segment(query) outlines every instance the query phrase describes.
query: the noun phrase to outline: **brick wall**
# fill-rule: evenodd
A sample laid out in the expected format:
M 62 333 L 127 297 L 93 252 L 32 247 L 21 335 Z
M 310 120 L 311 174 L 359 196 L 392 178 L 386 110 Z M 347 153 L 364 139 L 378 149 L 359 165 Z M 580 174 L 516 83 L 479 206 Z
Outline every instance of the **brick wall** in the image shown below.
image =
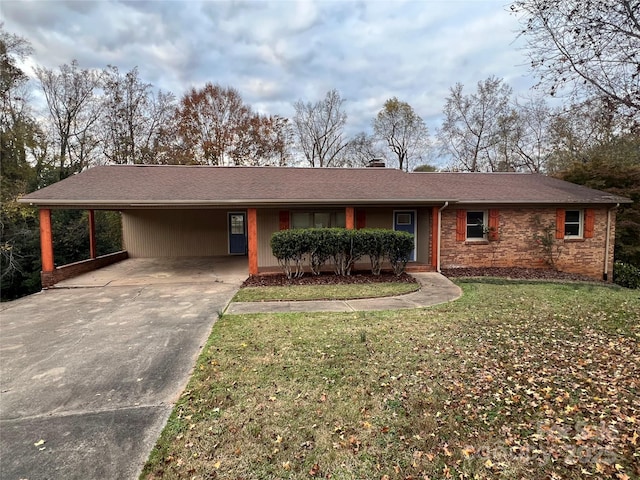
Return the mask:
M 127 259 L 129 254 L 125 251 L 121 251 L 101 256 L 94 259 L 89 259 L 58 267 L 52 272 L 41 272 L 41 280 L 43 288 L 48 288 L 63 280 L 75 277 L 83 273 L 89 272 L 120 261 Z
M 470 267 L 509 267 L 548 268 L 543 251 L 534 241 L 534 235 L 538 230 L 535 226 L 535 217 L 539 218 L 542 224 L 553 224 L 555 233 L 556 208 L 499 208 L 499 240 L 488 242 L 456 242 L 456 209 L 447 209 L 442 212 L 441 268 Z M 602 279 L 604 268 L 607 214 L 607 208 L 595 208 L 594 238 L 577 240 L 561 239 L 554 240 L 561 250 L 557 258 L 557 268 L 562 271 L 586 275 L 598 280 Z M 611 242 L 609 248 L 609 281 L 612 277 L 613 249 L 615 213 L 612 212 Z M 468 210 L 485 210 L 489 207 L 469 207 Z

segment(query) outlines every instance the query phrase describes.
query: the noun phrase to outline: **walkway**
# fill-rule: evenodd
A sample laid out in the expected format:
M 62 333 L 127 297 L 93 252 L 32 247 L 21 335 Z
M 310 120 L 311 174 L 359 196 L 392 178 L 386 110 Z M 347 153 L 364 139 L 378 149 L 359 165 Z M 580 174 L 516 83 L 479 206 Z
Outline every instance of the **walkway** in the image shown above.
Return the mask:
M 451 301 L 460 297 L 462 292 L 459 287 L 441 274 L 433 272 L 412 274 L 422 286 L 419 291 L 405 295 L 390 297 L 366 299 L 327 301 L 285 301 L 263 302 L 235 302 L 228 305 L 225 314 L 269 313 L 302 312 L 342 312 L 363 311 L 409 309 L 430 306 Z

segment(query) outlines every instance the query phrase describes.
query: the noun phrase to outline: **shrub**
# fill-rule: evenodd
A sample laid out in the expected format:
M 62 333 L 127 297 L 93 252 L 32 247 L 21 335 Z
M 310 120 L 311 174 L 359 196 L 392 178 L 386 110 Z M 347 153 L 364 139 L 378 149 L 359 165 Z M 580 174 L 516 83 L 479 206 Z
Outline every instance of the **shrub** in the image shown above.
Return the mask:
M 548 266 L 554 270 L 557 270 L 557 263 L 562 251 L 562 244 L 557 242 L 555 235 L 556 229 L 555 223 L 551 222 L 544 224 L 538 214 L 533 219 L 533 225 L 536 230 L 532 238 L 534 245 L 541 250 L 542 258 Z
M 615 262 L 614 267 L 614 282 L 617 284 L 627 288 L 636 289 L 640 289 L 640 268 L 630 264 L 621 262 Z
M 363 229 L 359 230 L 362 236 L 363 251 L 370 257 L 371 271 L 373 275 L 380 275 L 381 270 L 385 255 L 386 235 L 389 230 L 379 229 Z
M 304 273 L 303 264 L 303 259 L 309 248 L 307 237 L 304 233 L 304 230 L 293 229 L 291 230 L 285 230 L 274 233 L 271 238 L 270 243 L 273 254 L 277 259 L 279 264 L 283 269 L 288 279 L 301 277 Z
M 322 267 L 331 256 L 330 241 L 331 234 L 330 229 L 322 228 L 313 228 L 305 230 L 307 238 L 308 252 L 311 272 L 315 275 L 319 275 Z
M 406 232 L 378 229 L 349 230 L 342 228 L 312 228 L 277 231 L 271 237 L 271 250 L 288 278 L 296 278 L 304 275 L 303 261 L 308 256 L 311 273 L 318 275 L 323 265 L 331 258 L 335 275 L 350 276 L 354 263 L 365 255 L 370 257 L 372 274 L 379 275 L 384 257 L 388 259 L 396 276 L 403 273 L 414 247 L 413 236 Z
M 390 231 L 392 234 L 386 236 L 385 247 L 385 255 L 391 264 L 393 272 L 398 276 L 404 273 L 408 261 L 414 248 L 414 236 L 407 232 L 395 231 Z
M 328 241 L 329 245 L 328 249 L 333 263 L 334 270 L 337 275 L 346 276 L 350 275 L 353 266 L 358 259 L 362 257 L 363 253 L 363 237 L 359 230 L 350 230 L 339 228 L 333 228 L 328 236 Z

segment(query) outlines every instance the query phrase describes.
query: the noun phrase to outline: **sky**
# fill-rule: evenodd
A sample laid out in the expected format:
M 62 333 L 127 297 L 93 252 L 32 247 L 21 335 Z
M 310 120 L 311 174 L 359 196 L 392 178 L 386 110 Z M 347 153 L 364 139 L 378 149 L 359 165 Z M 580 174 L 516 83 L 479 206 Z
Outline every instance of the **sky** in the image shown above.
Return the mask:
M 6 31 L 25 37 L 35 50 L 24 69 L 36 64 L 52 69 L 76 59 L 82 68 L 102 68 L 111 64 L 125 72 L 137 66 L 142 79 L 165 91 L 171 91 L 179 98 L 192 87 L 198 88 L 209 82 L 236 88 L 247 104 L 260 113 L 293 117 L 293 102 L 300 100 L 317 102 L 331 89 L 337 89 L 345 100 L 344 109 L 348 116 L 345 133 L 372 132 L 371 122 L 386 100 L 395 97 L 410 104 L 423 119 L 433 136 L 442 121 L 442 110 L 450 88 L 459 81 L 467 94 L 475 90 L 477 83 L 493 75 L 504 79 L 517 95 L 528 95 L 535 81 L 528 68 L 523 40 L 517 40 L 518 20 L 510 13 L 508 0 L 334 1 L 99 1 L 65 1 L 1 0 L 0 19 Z

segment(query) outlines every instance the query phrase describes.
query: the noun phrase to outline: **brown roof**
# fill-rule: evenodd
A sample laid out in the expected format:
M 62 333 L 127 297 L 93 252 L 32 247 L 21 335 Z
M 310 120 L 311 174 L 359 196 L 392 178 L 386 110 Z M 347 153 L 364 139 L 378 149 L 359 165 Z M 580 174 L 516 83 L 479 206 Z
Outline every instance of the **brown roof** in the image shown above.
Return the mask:
M 231 205 L 336 204 L 440 204 L 446 201 L 461 203 L 559 204 L 605 204 L 628 203 L 627 199 L 541 175 L 506 173 L 406 173 L 396 169 L 376 168 L 343 169 L 335 168 L 232 167 L 112 165 L 92 168 L 23 197 L 20 201 L 44 207 L 110 208 L 174 207 L 189 206 L 198 207 Z

